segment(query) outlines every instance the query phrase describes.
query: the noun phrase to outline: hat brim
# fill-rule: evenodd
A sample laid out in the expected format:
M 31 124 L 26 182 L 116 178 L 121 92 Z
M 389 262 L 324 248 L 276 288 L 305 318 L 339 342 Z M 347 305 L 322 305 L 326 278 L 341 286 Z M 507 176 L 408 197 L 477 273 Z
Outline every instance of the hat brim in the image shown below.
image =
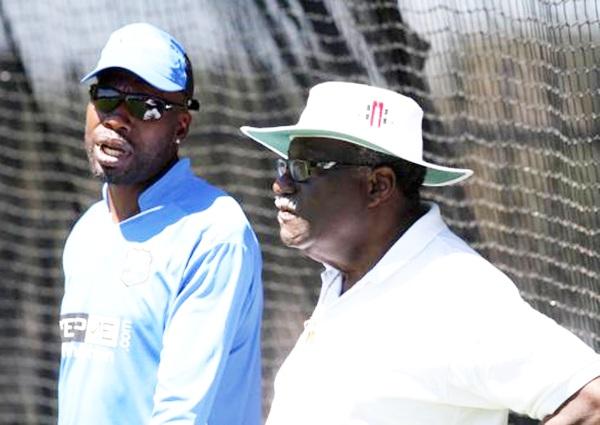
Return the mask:
M 185 88 L 156 73 L 154 73 L 143 67 L 139 66 L 134 63 L 126 64 L 120 62 L 118 63 L 107 63 L 100 65 L 81 79 L 80 82 L 85 83 L 95 77 L 103 71 L 113 68 L 119 68 L 134 74 L 143 80 L 148 84 L 162 91 L 171 92 L 184 91 Z
M 240 129 L 244 134 L 271 150 L 280 156 L 287 159 L 288 155 L 289 146 L 293 138 L 300 137 L 322 137 L 338 139 L 389 155 L 400 158 L 398 155 L 388 151 L 365 140 L 344 133 L 328 130 L 305 128 L 297 126 L 286 126 L 262 128 L 243 126 Z M 423 160 L 418 160 L 401 158 L 425 167 L 427 168 L 425 179 L 423 184 L 426 186 L 444 186 L 453 184 L 466 179 L 473 174 L 473 170 L 447 167 L 430 163 Z

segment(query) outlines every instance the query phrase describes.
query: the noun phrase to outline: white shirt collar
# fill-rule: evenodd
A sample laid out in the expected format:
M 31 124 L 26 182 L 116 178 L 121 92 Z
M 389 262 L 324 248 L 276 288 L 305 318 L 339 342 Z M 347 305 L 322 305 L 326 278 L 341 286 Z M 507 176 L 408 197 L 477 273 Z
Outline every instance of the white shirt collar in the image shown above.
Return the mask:
M 398 239 L 373 268 L 347 291 L 352 293 L 370 282 L 380 282 L 384 280 L 392 273 L 402 267 L 418 254 L 441 232 L 448 228 L 442 219 L 438 205 L 430 202 L 423 202 L 430 209 L 418 220 Z M 330 303 L 340 297 L 342 280 L 340 271 L 328 264 L 324 264 L 325 270 L 321 273 L 322 287 L 317 306 Z

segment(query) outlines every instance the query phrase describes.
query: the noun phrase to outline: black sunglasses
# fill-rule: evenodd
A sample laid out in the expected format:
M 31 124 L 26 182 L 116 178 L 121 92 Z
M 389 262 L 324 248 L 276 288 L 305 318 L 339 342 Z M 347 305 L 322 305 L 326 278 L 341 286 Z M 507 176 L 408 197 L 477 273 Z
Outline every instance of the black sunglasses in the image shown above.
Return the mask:
M 297 159 L 286 160 L 281 158 L 276 160 L 276 165 L 278 176 L 282 177 L 288 170 L 293 180 L 297 182 L 304 182 L 308 180 L 312 174 L 314 169 L 325 170 L 330 170 L 336 167 L 347 167 L 374 166 L 371 164 L 345 163 L 334 161 L 313 161 Z
M 112 87 L 104 86 L 99 86 L 96 84 L 92 84 L 89 91 L 90 99 L 96 109 L 103 113 L 107 114 L 113 112 L 123 102 L 128 112 L 135 118 L 145 121 L 156 121 L 161 119 L 164 113 L 176 107 L 185 108 L 184 104 L 173 103 L 151 95 L 144 94 L 126 93 Z

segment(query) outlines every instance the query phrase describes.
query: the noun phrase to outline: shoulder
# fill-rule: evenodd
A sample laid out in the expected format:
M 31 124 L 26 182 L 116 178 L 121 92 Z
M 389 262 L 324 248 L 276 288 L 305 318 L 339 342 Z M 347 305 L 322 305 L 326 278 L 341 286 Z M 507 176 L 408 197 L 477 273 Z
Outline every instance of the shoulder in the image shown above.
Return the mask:
M 441 310 L 450 310 L 453 318 L 476 315 L 492 311 L 501 305 L 505 308 L 522 304 L 522 299 L 518 289 L 513 281 L 506 273 L 477 252 L 458 236 L 447 228 L 440 231 L 424 248 L 409 266 L 422 293 L 436 293 L 435 298 L 440 300 Z
M 79 262 L 81 258 L 82 252 L 89 250 L 91 241 L 96 242 L 108 236 L 104 224 L 106 219 L 106 205 L 102 199 L 88 208 L 77 220 L 71 229 L 66 239 L 62 255 L 63 265 L 65 269 Z
M 75 223 L 71 229 L 68 239 L 72 239 L 81 234 L 89 234 L 98 232 L 98 221 L 107 211 L 105 202 L 100 200 L 91 205 L 75 222 Z
M 431 269 L 441 275 L 439 276 L 446 276 L 456 282 L 463 282 L 468 285 L 484 280 L 488 282 L 512 282 L 504 272 L 485 258 L 460 237 L 446 227 L 439 232 L 427 245 L 420 255 L 424 260 L 435 266 Z
M 218 210 L 225 211 L 230 210 L 242 214 L 239 203 L 228 193 L 222 189 L 213 185 L 197 175 L 191 175 L 186 178 L 176 190 L 175 197 L 175 201 L 179 207 L 186 211 L 191 213 L 199 211 L 201 209 L 213 212 Z
M 186 184 L 181 187 L 174 199 L 174 205 L 180 210 L 183 217 L 181 225 L 192 229 L 206 242 L 220 243 L 242 241 L 256 243 L 256 238 L 247 217 L 238 201 L 225 191 L 207 182 L 199 177 L 195 176 L 187 179 Z

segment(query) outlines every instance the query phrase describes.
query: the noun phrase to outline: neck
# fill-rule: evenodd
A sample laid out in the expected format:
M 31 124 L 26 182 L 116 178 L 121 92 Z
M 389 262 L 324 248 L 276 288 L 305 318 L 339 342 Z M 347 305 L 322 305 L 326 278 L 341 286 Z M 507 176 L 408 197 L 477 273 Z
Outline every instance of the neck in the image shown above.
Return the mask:
M 145 187 L 138 185 L 119 185 L 109 184 L 107 194 L 110 211 L 113 222 L 117 223 L 125 220 L 139 213 L 140 211 L 138 199 Z
M 178 160 L 177 156 L 171 161 L 158 173 L 150 179 L 144 182 L 124 185 L 112 184 L 108 183 L 108 202 L 112 218 L 115 223 L 123 221 L 139 213 L 140 212 L 139 201 L 139 197 L 143 191 L 149 187 L 163 176 Z
M 349 289 L 368 273 L 411 226 L 426 212 L 426 207 L 419 206 L 410 212 L 395 216 L 400 218 L 394 221 L 392 217 L 376 217 L 367 225 L 369 230 L 358 243 L 350 244 L 340 252 L 336 252 L 335 258 L 330 258 L 323 261 L 341 271 L 343 279 L 342 288 L 342 294 Z

